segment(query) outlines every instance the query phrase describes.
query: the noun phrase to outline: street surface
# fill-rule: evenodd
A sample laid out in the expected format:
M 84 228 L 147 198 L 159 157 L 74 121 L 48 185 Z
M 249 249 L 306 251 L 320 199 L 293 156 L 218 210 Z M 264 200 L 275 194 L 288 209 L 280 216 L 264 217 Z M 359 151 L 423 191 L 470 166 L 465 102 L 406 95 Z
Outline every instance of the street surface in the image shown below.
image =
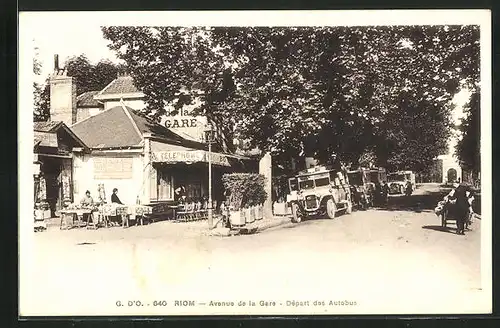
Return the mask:
M 228 237 L 205 236 L 196 224 L 160 222 L 145 226 L 93 230 L 79 229 L 64 231 L 54 228 L 34 235 L 31 273 L 37 278 L 30 279 L 29 303 L 34 304 L 35 311 L 89 314 L 94 313 L 166 313 L 159 309 L 115 308 L 116 300 L 214 300 L 223 301 L 247 299 L 278 301 L 283 300 L 345 299 L 355 300 L 360 307 L 329 309 L 335 313 L 355 313 L 360 310 L 389 313 L 462 312 L 475 309 L 475 293 L 481 289 L 480 246 L 481 219 L 476 219 L 465 236 L 456 235 L 454 222 L 448 229 L 441 229 L 439 218 L 431 211 L 443 191 L 436 185 L 423 185 L 408 199 L 403 196 L 391 196 L 388 208 L 354 212 L 350 215 L 339 215 L 335 220 L 319 219 L 272 228 L 257 234 Z M 299 306 L 285 309 L 308 313 L 312 309 Z M 188 308 L 175 308 L 176 313 L 193 311 Z M 205 314 L 216 313 L 216 308 L 205 309 Z M 272 313 L 274 309 L 265 307 L 259 311 Z M 234 310 L 221 308 L 222 314 Z M 328 310 L 316 308 L 321 314 Z

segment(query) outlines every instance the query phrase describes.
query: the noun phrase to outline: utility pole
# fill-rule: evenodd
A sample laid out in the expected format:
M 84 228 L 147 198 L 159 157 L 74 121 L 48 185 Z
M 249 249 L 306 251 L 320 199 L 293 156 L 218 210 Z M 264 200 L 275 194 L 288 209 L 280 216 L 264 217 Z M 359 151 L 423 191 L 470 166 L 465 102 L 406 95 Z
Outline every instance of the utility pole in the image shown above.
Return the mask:
M 212 127 L 210 123 L 207 124 L 206 136 L 206 140 L 208 144 L 208 192 L 209 196 L 208 201 L 208 221 L 209 229 L 213 229 L 213 213 L 212 208 L 213 204 L 212 197 L 212 163 L 211 154 L 213 138 L 213 132 Z

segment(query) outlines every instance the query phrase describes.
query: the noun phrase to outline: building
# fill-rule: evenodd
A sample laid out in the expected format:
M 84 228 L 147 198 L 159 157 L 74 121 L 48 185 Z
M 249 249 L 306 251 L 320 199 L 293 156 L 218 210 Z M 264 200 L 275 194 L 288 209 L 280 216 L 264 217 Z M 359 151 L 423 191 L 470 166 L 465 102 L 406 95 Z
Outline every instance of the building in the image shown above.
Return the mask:
M 98 93 L 98 91 L 90 91 L 79 95 L 76 99 L 77 105 L 76 118 L 76 122 L 81 121 L 89 117 L 97 114 L 104 109 L 103 108 L 102 104 L 94 98 Z
M 458 158 L 454 154 L 456 148 L 457 140 L 457 133 L 456 133 L 450 137 L 448 144 L 448 153 L 439 156 L 436 158 L 442 162 L 442 183 L 450 183 L 457 182 L 459 179 L 462 180 L 462 169 L 459 162 Z
M 213 146 L 212 161 L 214 165 L 212 183 L 215 193 L 221 192 L 221 175 L 228 171 L 262 171 L 268 178 L 267 192 L 271 196 L 271 159 L 265 156 L 258 164 L 245 157 L 233 154 L 231 136 L 222 133 L 222 127 L 210 123 L 206 117 L 192 114 L 191 110 L 199 104 L 200 99 L 196 97 L 194 105 L 185 106 L 178 112 L 174 112 L 172 103 L 165 107 L 166 114 L 162 116 L 159 122 L 153 122 L 139 112 L 146 107 L 144 93 L 135 86 L 132 77 L 122 73 L 101 90 L 90 91 L 77 96 L 75 82 L 72 77 L 67 76 L 66 70 L 59 68 L 56 56 L 54 73 L 51 78 L 51 120 L 57 118 L 67 124 L 83 141 L 89 147 L 75 149 L 74 174 L 74 198 L 81 197 L 87 189 L 95 195 L 97 183 L 104 183 L 108 194 L 115 187 L 119 189 L 123 201 L 148 203 L 175 200 L 173 190 L 180 185 L 186 186 L 188 197 L 207 196 L 208 177 L 207 146 L 204 142 L 206 129 L 210 126 L 215 130 L 216 142 Z M 221 196 L 214 194 L 214 198 Z
M 52 217 L 62 208 L 63 200 L 73 201 L 73 191 L 74 179 L 73 168 L 74 160 L 72 151 L 75 147 L 88 152 L 87 146 L 61 121 L 51 121 L 49 122 L 34 122 L 34 162 L 39 166 L 39 186 L 42 188 L 36 188 L 38 195 L 35 195 L 35 202 L 40 201 L 45 201 L 49 204 Z
M 95 194 L 98 184 L 104 184 L 108 199 L 112 189 L 117 188 L 124 203 L 133 203 L 152 204 L 160 202 L 173 202 L 176 198 L 174 190 L 181 186 L 185 187 L 187 198 L 199 199 L 208 196 L 208 150 L 205 144 L 186 139 L 141 115 L 128 106 L 122 105 L 104 110 L 75 124 L 71 128 L 74 132 L 88 147 L 89 151 L 82 149 L 74 149 L 74 197 L 78 199 L 88 190 Z M 220 147 L 215 146 L 210 156 L 213 167 L 213 198 L 221 200 L 222 196 L 221 175 L 226 172 L 255 170 L 256 165 L 251 163 L 244 157 L 223 153 Z

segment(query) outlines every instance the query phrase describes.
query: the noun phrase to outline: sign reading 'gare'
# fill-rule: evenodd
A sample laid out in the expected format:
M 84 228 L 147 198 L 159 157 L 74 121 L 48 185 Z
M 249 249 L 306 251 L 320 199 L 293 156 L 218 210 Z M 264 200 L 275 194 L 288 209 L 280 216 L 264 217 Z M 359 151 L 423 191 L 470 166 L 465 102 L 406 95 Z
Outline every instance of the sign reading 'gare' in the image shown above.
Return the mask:
M 164 124 L 166 128 L 193 128 L 197 127 L 197 123 L 198 123 L 196 118 L 183 118 L 181 119 L 166 119 Z

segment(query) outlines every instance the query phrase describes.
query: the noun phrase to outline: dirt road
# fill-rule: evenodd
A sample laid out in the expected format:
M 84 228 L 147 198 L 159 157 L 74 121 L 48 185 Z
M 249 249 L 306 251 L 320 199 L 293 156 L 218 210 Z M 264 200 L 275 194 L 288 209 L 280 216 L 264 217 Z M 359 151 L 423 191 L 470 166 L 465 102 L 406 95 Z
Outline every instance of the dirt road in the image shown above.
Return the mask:
M 31 310 L 56 313 L 60 311 L 75 313 L 123 313 L 124 309 L 115 306 L 116 300 L 168 300 L 170 305 L 174 300 L 267 300 L 277 302 L 278 306 L 237 309 L 206 308 L 206 313 L 284 313 L 354 313 L 414 313 L 479 311 L 478 292 L 481 288 L 480 243 L 481 221 L 477 219 L 465 236 L 454 235 L 454 223 L 449 231 L 440 229 L 440 221 L 431 209 L 439 191 L 424 185 L 409 200 L 402 197 L 392 197 L 388 208 L 354 212 L 350 215 L 342 215 L 333 220 L 324 219 L 310 220 L 273 229 L 254 235 L 221 238 L 201 235 L 178 224 L 162 222 L 142 227 L 89 230 L 60 231 L 56 229 L 35 235 L 32 268 L 35 278 L 29 282 Z M 287 301 L 340 300 L 356 302 L 356 306 L 331 308 L 319 306 L 285 306 Z M 165 313 L 166 309 L 138 307 L 126 308 L 126 313 Z M 167 313 L 195 313 L 196 308 L 174 307 Z

